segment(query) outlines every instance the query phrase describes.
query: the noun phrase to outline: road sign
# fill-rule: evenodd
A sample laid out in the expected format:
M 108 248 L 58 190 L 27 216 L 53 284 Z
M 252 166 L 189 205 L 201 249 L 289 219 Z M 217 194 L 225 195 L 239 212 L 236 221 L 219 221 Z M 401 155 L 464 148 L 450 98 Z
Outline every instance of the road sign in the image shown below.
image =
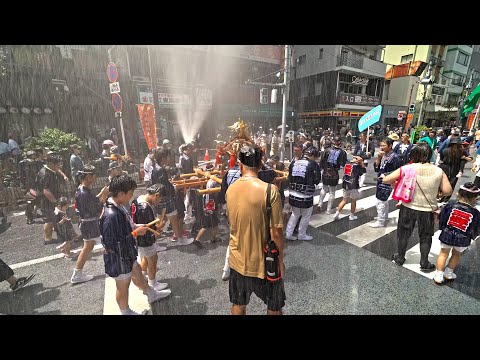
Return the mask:
M 397 116 L 397 118 L 399 121 L 403 120 L 403 113 L 401 113 L 399 112 Z
M 118 73 L 117 66 L 112 62 L 110 62 L 107 67 L 107 77 L 110 82 L 116 82 L 118 78 Z
M 122 111 L 123 103 L 122 99 L 120 95 L 116 93 L 112 94 L 112 105 L 115 112 L 120 112 Z
M 116 93 L 120 93 L 120 89 L 119 82 L 113 82 L 109 84 L 110 88 L 110 93 L 112 94 Z

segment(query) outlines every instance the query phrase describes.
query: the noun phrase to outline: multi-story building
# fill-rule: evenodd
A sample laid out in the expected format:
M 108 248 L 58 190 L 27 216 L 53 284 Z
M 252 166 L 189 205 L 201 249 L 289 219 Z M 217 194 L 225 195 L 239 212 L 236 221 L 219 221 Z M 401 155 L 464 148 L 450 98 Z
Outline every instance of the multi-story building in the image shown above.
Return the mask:
M 414 62 L 419 61 L 432 64 L 432 77 L 433 83 L 427 86 L 425 98 L 425 104 L 423 104 L 423 113 L 421 123 L 430 126 L 441 126 L 450 125 L 458 121 L 459 104 L 465 87 L 468 67 L 473 50 L 473 45 L 388 45 L 385 49 L 384 60 L 389 67 L 399 65 L 410 61 Z M 422 105 L 424 86 L 419 86 L 415 97 L 416 109 L 412 123 L 416 125 Z M 427 72 L 426 66 L 423 73 L 419 74 L 419 79 L 425 77 Z
M 21 140 L 35 135 L 45 127 L 55 127 L 68 132 L 76 132 L 81 138 L 94 137 L 102 138 L 107 136 L 110 128 L 118 126 L 113 113 L 106 75 L 107 53 L 101 46 L 85 45 L 0 45 L 2 73 L 0 77 L 0 137 L 5 138 L 7 132 L 12 130 L 17 132 Z
M 127 67 L 132 84 L 132 94 L 139 103 L 154 103 L 156 111 L 157 133 L 158 138 L 168 138 L 176 143 L 190 140 L 198 132 L 201 139 L 210 141 L 217 132 L 226 132 L 226 126 L 241 118 L 256 129 L 259 125 L 265 128 L 280 126 L 282 113 L 282 102 L 260 104 L 260 86 L 245 85 L 245 81 L 260 78 L 262 82 L 276 83 L 279 79 L 274 75 L 283 67 L 283 47 L 272 45 L 227 46 L 219 45 L 160 45 L 148 46 L 136 45 L 127 47 L 118 46 L 111 51 L 113 59 L 122 66 Z M 203 146 L 214 146 L 209 142 Z
M 467 77 L 470 64 L 471 56 L 473 52 L 473 45 L 448 45 L 447 54 L 445 64 L 443 71 L 443 77 L 446 81 L 447 86 L 445 96 L 443 100 L 444 105 L 457 108 L 458 112 L 458 106 L 468 81 Z
M 206 137 L 213 137 L 214 133 L 241 118 L 253 125 L 276 126 L 281 123 L 282 108 L 281 99 L 274 104 L 260 104 L 260 90 L 258 86 L 245 85 L 245 81 L 259 78 L 265 82 L 275 83 L 279 80 L 275 75 L 283 66 L 283 47 L 271 45 L 251 46 L 220 46 L 198 45 L 172 46 L 118 45 L 52 45 L 40 46 L 2 45 L 0 49 L 0 139 L 6 139 L 7 131 L 16 130 L 22 139 L 36 135 L 44 126 L 57 127 L 63 130 L 77 133 L 81 138 L 93 137 L 100 141 L 108 136 L 111 128 L 116 127 L 121 142 L 119 119 L 114 114 L 106 69 L 110 60 L 117 64 L 121 94 L 123 101 L 122 115 L 128 151 L 134 153 L 145 154 L 145 143 L 138 115 L 137 104 L 154 102 L 159 139 L 168 138 L 177 143 L 186 141 L 184 131 L 193 132 L 192 127 Z
M 386 67 L 381 60 L 381 56 L 384 45 L 294 45 L 290 87 L 290 102 L 295 108 L 297 115 L 297 126 L 330 128 L 335 129 L 345 126 L 356 131 L 358 121 L 367 111 L 380 104 L 384 83 L 384 78 Z
M 471 91 L 477 87 L 480 82 L 480 45 L 473 45 L 473 51 L 471 57 L 470 66 L 468 70 L 467 79 L 467 83 L 469 83 L 471 77 L 472 82 L 471 83 L 471 88 L 466 90 Z

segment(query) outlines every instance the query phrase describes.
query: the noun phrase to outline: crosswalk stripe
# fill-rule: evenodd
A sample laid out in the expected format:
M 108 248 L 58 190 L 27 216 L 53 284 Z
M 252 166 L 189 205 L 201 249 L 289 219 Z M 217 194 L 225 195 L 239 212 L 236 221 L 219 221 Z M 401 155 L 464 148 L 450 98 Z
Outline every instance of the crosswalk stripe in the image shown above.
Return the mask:
M 359 247 L 362 247 L 376 240 L 377 239 L 394 231 L 397 229 L 397 221 L 399 213 L 399 209 L 389 213 L 389 217 L 390 219 L 386 227 L 374 228 L 371 227 L 366 223 L 338 235 L 337 237 Z
M 406 252 L 405 257 L 406 261 L 403 265 L 403 267 L 431 279 L 435 276 L 435 270 L 429 273 L 425 273 L 420 270 L 420 244 L 418 243 L 415 245 Z M 434 234 L 432 238 L 432 244 L 429 255 L 429 261 L 434 264 L 436 264 L 436 261 L 441 249 L 441 244 L 439 240 L 439 236 L 442 230 L 437 230 Z
M 324 212 L 312 215 L 310 220 L 309 225 L 316 228 L 325 225 L 334 221 L 333 214 L 327 214 Z M 361 211 L 372 207 L 376 205 L 376 197 L 377 196 L 373 195 L 359 200 L 357 200 L 356 214 Z M 340 219 L 349 215 L 351 206 L 349 202 L 344 208 L 340 215 Z

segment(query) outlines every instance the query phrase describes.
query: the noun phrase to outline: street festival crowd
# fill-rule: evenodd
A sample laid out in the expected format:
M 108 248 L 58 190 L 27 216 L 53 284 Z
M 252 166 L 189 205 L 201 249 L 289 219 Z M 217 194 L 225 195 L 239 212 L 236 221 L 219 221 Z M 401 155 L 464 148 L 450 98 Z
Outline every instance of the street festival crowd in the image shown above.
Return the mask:
M 62 181 L 69 180 L 62 170 L 63 158 L 43 147 L 23 154 L 12 133 L 7 142 L 0 142 L 0 171 L 9 166 L 17 166 L 22 187 L 26 192 L 26 224 L 33 224 L 38 216 L 44 220 L 44 245 L 55 243 L 65 258 L 75 262 L 70 280 L 74 284 L 90 281 L 95 277 L 83 271 L 94 245 L 102 244 L 105 274 L 116 280 L 117 302 L 122 315 L 137 315 L 129 308 L 128 291 L 131 280 L 147 296 L 149 304 L 167 297 L 171 294 L 168 284 L 160 281 L 157 271 L 158 253 L 167 249 L 158 242 L 169 233 L 169 241 L 201 248 L 207 233 L 211 242 L 226 240 L 219 233 L 219 223 L 231 227 L 221 280 L 228 281 L 232 314 L 245 314 L 252 291 L 266 304 L 268 314 L 281 314 L 286 298 L 283 281 L 284 270 L 283 257 L 284 241 L 310 241 L 314 238 L 307 233 L 311 214 L 325 211 L 337 221 L 344 206 L 351 202 L 349 220 L 356 221 L 356 204 L 370 162 L 377 174 L 376 195 L 377 215 L 369 225 L 374 228 L 388 226 L 389 199 L 398 200 L 399 215 L 397 229 L 398 251 L 391 256 L 394 264 L 403 266 L 409 239 L 417 222 L 420 241 L 420 271 L 435 272 L 434 282 L 439 284 L 456 278 L 455 271 L 462 253 L 479 233 L 480 215 L 475 206 L 480 190 L 480 131 L 462 131 L 459 127 L 428 129 L 416 135 L 414 130 L 376 126 L 368 133 L 361 133 L 356 141 L 353 131 L 343 127 L 339 132 L 318 128 L 309 131 L 299 128 L 292 140 L 293 152 L 286 162 L 280 160 L 280 134 L 272 129 L 265 131 L 260 126 L 253 135 L 241 120 L 233 128 L 239 132 L 228 135 L 219 134 L 214 141 L 217 151 L 215 159 L 210 160 L 208 150 L 194 141 L 181 145 L 177 153 L 169 139 L 163 139 L 160 146 L 148 150 L 143 165 L 144 190 L 138 197 L 132 198 L 138 184 L 125 170 L 126 163 L 115 138 L 102 141 L 102 152 L 95 166 L 82 162 L 82 146 L 72 145 L 70 167 L 71 178 L 77 186 L 75 192 L 65 197 L 60 190 Z M 30 282 L 35 274 L 17 278 L 10 267 L 0 259 L 0 281 L 8 281 L 13 292 Z M 455 201 L 449 201 L 467 162 L 474 162 L 475 181 L 459 186 Z M 441 252 L 435 265 L 428 261 L 436 221 L 440 230 Z M 94 191 L 95 178 L 103 172 L 109 175 L 100 191 Z M 341 182 L 344 197 L 337 208 L 333 207 L 335 190 Z M 79 222 L 79 230 L 73 226 L 72 205 Z M 71 252 L 78 242 L 84 242 L 80 252 Z M 320 195 L 318 206 L 313 204 L 314 195 Z M 323 204 L 326 194 L 330 194 L 325 210 Z M 476 159 L 469 154 L 476 146 Z

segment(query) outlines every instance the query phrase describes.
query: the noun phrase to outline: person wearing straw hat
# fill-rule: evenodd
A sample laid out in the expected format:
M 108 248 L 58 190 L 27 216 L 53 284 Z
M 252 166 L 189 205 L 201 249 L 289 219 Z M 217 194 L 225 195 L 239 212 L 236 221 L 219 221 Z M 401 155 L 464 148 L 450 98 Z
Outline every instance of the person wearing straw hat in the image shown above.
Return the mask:
M 399 139 L 400 139 L 397 133 L 392 132 L 388 137 L 393 140 L 393 148 L 394 148 L 400 143 Z

